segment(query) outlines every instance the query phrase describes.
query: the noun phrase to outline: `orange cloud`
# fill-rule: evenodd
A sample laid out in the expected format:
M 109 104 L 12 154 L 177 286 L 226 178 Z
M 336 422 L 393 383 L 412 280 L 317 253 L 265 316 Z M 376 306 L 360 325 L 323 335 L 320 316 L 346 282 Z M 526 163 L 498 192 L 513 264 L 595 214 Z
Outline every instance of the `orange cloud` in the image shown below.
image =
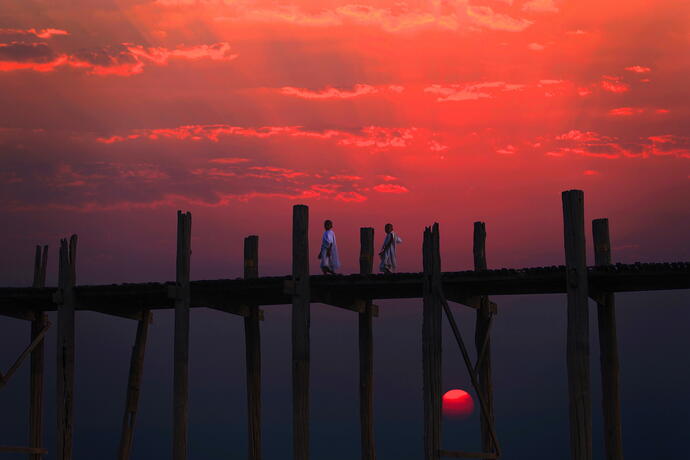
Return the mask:
M 333 140 L 339 145 L 370 149 L 376 151 L 408 147 L 415 139 L 416 128 L 394 128 L 375 126 L 368 126 L 361 129 L 357 134 L 340 130 L 329 130 L 319 131 L 307 130 L 299 126 L 269 126 L 257 128 L 250 128 L 220 124 L 211 125 L 186 125 L 173 128 L 143 129 L 136 129 L 125 135 L 115 135 L 107 137 L 97 137 L 96 141 L 103 144 L 111 144 L 136 140 L 150 140 L 169 139 L 198 141 L 207 140 L 218 143 L 223 136 L 236 136 L 262 139 L 277 136 L 326 140 Z M 425 137 L 434 134 L 426 132 L 422 133 Z
M 564 140 L 586 142 L 597 142 L 610 140 L 611 139 L 592 131 L 571 130 L 566 133 L 556 136 L 556 140 Z
M 363 179 L 361 176 L 349 175 L 334 175 L 330 177 L 331 180 L 344 181 L 359 181 Z
M 637 65 L 633 66 L 630 66 L 625 68 L 625 70 L 637 73 L 647 73 L 651 71 L 651 68 Z
M 510 155 L 515 154 L 517 150 L 516 149 L 513 145 L 508 145 L 500 149 L 496 150 L 496 153 L 504 155 Z
M 231 157 L 226 157 L 222 158 L 215 158 L 208 161 L 212 163 L 227 164 L 237 164 L 242 163 L 249 162 L 249 159 L 245 158 Z
M 308 12 L 295 5 L 283 5 L 272 8 L 255 7 L 252 3 L 234 5 L 234 8 L 226 8 L 226 14 L 214 17 L 216 22 L 283 22 L 308 27 L 345 27 L 350 24 L 362 25 L 376 27 L 388 33 L 401 33 L 425 29 L 449 30 L 453 31 L 478 27 L 486 29 L 513 32 L 519 32 L 530 26 L 532 22 L 528 20 L 494 12 L 492 8 L 485 6 L 472 6 L 463 1 L 452 4 L 448 4 L 446 8 L 439 8 L 435 5 L 413 9 L 401 4 L 390 8 L 386 8 L 360 4 L 346 4 L 334 8 Z M 170 5 L 169 0 L 164 0 L 166 5 Z
M 534 22 L 520 18 L 516 18 L 506 15 L 494 12 L 492 8 L 487 6 L 467 6 L 467 14 L 473 21 L 477 25 L 487 29 L 514 32 L 520 32 L 524 30 Z
M 373 187 L 374 190 L 381 193 L 390 193 L 397 194 L 410 192 L 407 188 L 401 185 L 393 184 L 380 184 Z
M 559 11 L 555 4 L 553 0 L 531 0 L 523 4 L 522 9 L 524 11 L 539 13 L 554 13 Z
M 620 107 L 622 108 L 617 108 L 609 110 L 608 114 L 612 116 L 631 116 L 636 114 L 640 114 L 644 112 L 644 109 L 640 108 L 630 107 Z
M 286 95 L 293 96 L 305 99 L 319 100 L 330 99 L 348 99 L 365 95 L 374 94 L 378 92 L 378 89 L 373 86 L 365 84 L 357 84 L 351 91 L 328 87 L 319 91 L 313 91 L 306 89 L 287 86 L 280 89 L 280 93 Z
M 153 64 L 161 66 L 167 65 L 171 59 L 184 59 L 188 60 L 207 59 L 218 61 L 230 61 L 236 58 L 238 54 L 230 53 L 230 44 L 223 42 L 209 45 L 187 46 L 181 46 L 171 49 L 159 47 L 147 48 L 140 45 L 126 44 L 95 49 L 85 49 L 72 54 L 61 53 L 57 54 L 44 43 L 20 43 L 14 42 L 9 44 L 0 44 L 0 71 L 31 70 L 39 72 L 50 72 L 64 66 L 86 70 L 89 75 L 105 76 L 109 75 L 122 76 L 132 76 L 142 72 L 147 64 Z
M 335 199 L 339 201 L 348 202 L 353 202 L 357 203 L 366 201 L 367 197 L 357 192 L 351 191 L 349 192 L 340 192 L 335 195 Z
M 0 29 L 0 35 L 32 35 L 38 38 L 48 39 L 54 36 L 59 35 L 69 35 L 69 32 L 65 30 L 53 28 L 39 29 L 32 28 L 28 29 Z
M 622 93 L 626 92 L 630 90 L 630 86 L 628 84 L 621 82 L 621 77 L 610 76 L 604 75 L 600 83 L 601 86 L 604 90 L 615 93 Z
M 437 102 L 457 101 L 474 100 L 494 97 L 497 91 L 514 91 L 523 89 L 526 85 L 518 84 L 512 84 L 501 81 L 493 82 L 481 82 L 466 84 L 453 84 L 446 86 L 434 84 L 424 88 L 424 92 L 439 95 Z

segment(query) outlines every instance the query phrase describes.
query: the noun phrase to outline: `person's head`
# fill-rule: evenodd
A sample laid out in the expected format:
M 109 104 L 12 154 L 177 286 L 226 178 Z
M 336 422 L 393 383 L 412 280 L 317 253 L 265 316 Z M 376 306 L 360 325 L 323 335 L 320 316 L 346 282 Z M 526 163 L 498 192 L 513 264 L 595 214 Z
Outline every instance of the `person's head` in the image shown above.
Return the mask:
M 330 230 L 333 226 L 333 224 L 331 220 L 325 220 L 324 223 L 324 227 L 326 230 Z
M 391 233 L 393 230 L 393 225 L 389 223 L 388 222 L 385 226 L 385 232 L 387 233 Z

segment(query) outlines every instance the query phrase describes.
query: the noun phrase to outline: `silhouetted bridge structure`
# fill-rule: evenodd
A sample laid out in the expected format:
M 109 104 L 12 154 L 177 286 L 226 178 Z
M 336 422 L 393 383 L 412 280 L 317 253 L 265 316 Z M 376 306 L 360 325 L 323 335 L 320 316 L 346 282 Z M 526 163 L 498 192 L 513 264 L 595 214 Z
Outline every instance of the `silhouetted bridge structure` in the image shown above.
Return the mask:
M 132 353 L 118 459 L 130 458 L 148 329 L 154 309 L 174 309 L 173 460 L 186 460 L 188 454 L 187 429 L 189 325 L 190 308 L 211 308 L 244 317 L 246 354 L 248 421 L 248 459 L 261 460 L 261 409 L 260 306 L 292 304 L 293 460 L 309 460 L 309 335 L 310 303 L 318 302 L 353 311 L 359 315 L 361 459 L 376 459 L 373 426 L 373 318 L 378 315 L 377 299 L 423 298 L 422 335 L 424 419 L 424 460 L 447 458 L 498 458 L 502 455 L 494 427 L 490 329 L 497 307 L 488 296 L 567 293 L 567 362 L 572 460 L 592 460 L 592 435 L 589 360 L 588 299 L 597 301 L 606 460 L 622 460 L 622 447 L 614 293 L 619 292 L 690 289 L 690 263 L 611 264 L 608 219 L 595 219 L 592 224 L 596 265 L 586 266 L 584 196 L 580 190 L 563 191 L 565 266 L 488 270 L 485 252 L 485 224 L 477 221 L 474 227 L 474 271 L 441 272 L 438 223 L 424 229 L 423 272 L 373 275 L 374 229 L 361 228 L 360 275 L 333 276 L 309 275 L 308 207 L 296 204 L 293 210 L 292 276 L 258 277 L 258 236 L 244 238 L 244 279 L 190 281 L 191 214 L 178 212 L 176 282 L 85 286 L 76 286 L 76 235 L 61 241 L 58 288 L 45 287 L 47 247 L 37 247 L 33 288 L 0 288 L 0 314 L 31 321 L 31 343 L 6 374 L 0 374 L 1 387 L 30 354 L 29 447 L 0 446 L 0 452 L 27 453 L 32 460 L 39 460 L 44 454 L 42 416 L 44 356 L 43 338 L 50 325 L 45 312 L 57 310 L 57 460 L 72 460 L 73 431 L 75 311 L 87 310 L 134 319 L 139 324 Z M 445 312 L 479 400 L 482 452 L 443 451 L 441 443 L 441 324 Z M 447 301 L 456 302 L 476 309 L 475 343 L 477 359 L 473 364 Z

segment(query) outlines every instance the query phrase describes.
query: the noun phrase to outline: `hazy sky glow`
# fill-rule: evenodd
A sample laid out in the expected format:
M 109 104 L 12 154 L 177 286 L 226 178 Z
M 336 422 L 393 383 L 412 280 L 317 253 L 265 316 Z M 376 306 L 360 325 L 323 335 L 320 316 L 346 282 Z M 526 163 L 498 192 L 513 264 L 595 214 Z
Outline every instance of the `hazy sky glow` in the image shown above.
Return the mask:
M 451 0 L 447 1 L 287 0 L 0 0 L 0 208 L 2 212 L 0 286 L 28 286 L 32 280 L 34 244 L 50 244 L 48 285 L 56 285 L 58 238 L 78 233 L 77 283 L 84 284 L 174 280 L 176 210 L 192 211 L 192 280 L 241 276 L 243 236 L 259 234 L 261 275 L 284 275 L 290 272 L 292 204 L 310 205 L 311 273 L 319 272 L 316 256 L 324 219 L 333 219 L 344 273 L 358 271 L 359 227 L 374 226 L 377 246 L 382 243 L 385 223 L 392 222 L 404 242 L 398 248 L 399 271 L 420 271 L 423 226 L 440 222 L 443 270 L 472 269 L 472 222 L 486 221 L 489 268 L 556 265 L 564 263 L 561 191 L 574 188 L 585 191 L 586 219 L 609 217 L 614 262 L 690 260 L 690 2 L 686 0 Z M 563 294 L 492 298 L 500 305 L 491 338 L 497 430 L 507 460 L 568 458 L 565 298 Z M 688 292 L 617 294 L 624 446 L 626 459 L 676 458 L 689 432 Z M 191 323 L 190 396 L 190 451 L 195 459 L 242 458 L 246 443 L 243 320 L 214 310 L 194 309 Z M 421 299 L 383 302 L 375 326 L 375 433 L 379 459 L 417 460 L 422 453 Z M 95 452 L 116 452 L 135 323 L 89 311 L 77 314 L 75 459 L 93 459 Z M 357 317 L 350 312 L 314 303 L 312 307 L 312 443 L 314 459 L 350 460 L 359 456 Z M 150 333 L 133 460 L 171 457 L 173 311 L 158 311 Z M 262 324 L 264 445 L 267 460 L 289 460 L 291 451 L 290 308 L 268 307 Z M 25 363 L 2 393 L 1 445 L 25 445 L 29 369 Z M 596 309 L 590 309 L 594 460 L 603 458 Z M 55 458 L 55 326 L 47 333 L 46 426 L 47 460 Z M 0 369 L 5 370 L 27 344 L 29 323 L 1 317 Z M 478 405 L 469 420 L 444 423 L 444 449 L 478 450 Z M 449 329 L 444 330 L 444 390 L 471 387 Z M 475 312 L 457 305 L 457 320 L 468 344 L 473 341 Z
M 486 219 L 492 247 L 500 249 L 490 264 L 555 264 L 546 252 L 560 256 L 560 190 L 584 188 L 591 217 L 611 216 L 613 239 L 620 242 L 617 259 L 649 258 L 652 249 L 671 259 L 690 225 L 683 213 L 690 194 L 690 149 L 687 76 L 690 72 L 690 5 L 684 1 L 643 1 L 611 2 L 536 0 L 379 2 L 315 1 L 294 2 L 187 0 L 0 1 L 0 186 L 3 212 L 12 217 L 5 235 L 20 258 L 34 245 L 77 230 L 99 248 L 88 255 L 125 266 L 125 254 L 158 259 L 168 253 L 153 240 L 174 241 L 174 210 L 187 208 L 195 214 L 194 236 L 237 241 L 246 234 L 259 233 L 267 250 L 278 248 L 294 203 L 311 204 L 315 232 L 321 219 L 330 216 L 349 251 L 355 268 L 357 227 L 392 222 L 414 239 L 408 269 L 418 269 L 417 240 L 423 226 L 435 220 L 465 241 L 446 246 L 465 253 L 472 220 Z M 115 281 L 145 276 L 102 267 L 84 280 Z M 676 229 L 664 241 L 646 249 L 640 242 L 655 236 L 654 220 Z M 214 267 L 212 243 L 194 255 L 206 267 Z M 221 265 L 204 273 L 197 263 L 193 276 L 224 276 Z M 468 260 L 465 255 L 448 259 L 447 268 L 458 268 Z M 114 244 L 115 234 L 140 238 Z M 546 251 L 533 237 L 554 245 Z M 11 283 L 24 278 L 5 273 Z M 274 257 L 286 261 L 287 251 Z

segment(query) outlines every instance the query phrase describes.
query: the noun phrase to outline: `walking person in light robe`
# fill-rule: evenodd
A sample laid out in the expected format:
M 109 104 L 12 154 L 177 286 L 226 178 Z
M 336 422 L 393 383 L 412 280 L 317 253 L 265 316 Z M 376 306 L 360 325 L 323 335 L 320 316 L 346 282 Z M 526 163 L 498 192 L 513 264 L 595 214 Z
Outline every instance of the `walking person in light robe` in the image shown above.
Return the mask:
M 396 269 L 397 266 L 396 249 L 397 244 L 402 243 L 402 241 L 393 230 L 393 225 L 389 223 L 385 225 L 386 235 L 381 252 L 378 254 L 381 258 L 380 271 L 384 273 L 393 273 Z
M 320 260 L 320 266 L 324 274 L 335 274 L 335 272 L 340 266 L 339 258 L 335 234 L 332 229 L 333 225 L 331 220 L 326 220 L 324 223 L 325 230 L 323 234 L 320 252 L 319 252 L 318 257 Z

